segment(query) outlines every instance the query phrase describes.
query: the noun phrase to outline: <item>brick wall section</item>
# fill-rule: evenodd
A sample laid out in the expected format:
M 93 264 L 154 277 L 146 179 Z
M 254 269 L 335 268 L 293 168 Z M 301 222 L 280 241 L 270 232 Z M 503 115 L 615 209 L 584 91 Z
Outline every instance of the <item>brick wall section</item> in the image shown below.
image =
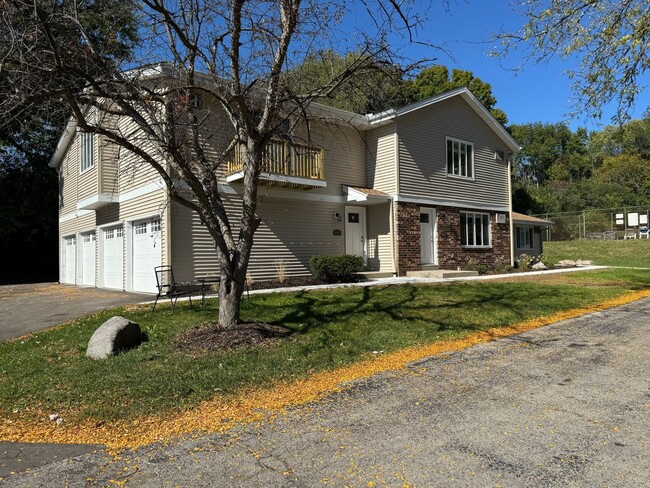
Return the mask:
M 460 244 L 460 217 L 461 209 L 450 207 L 437 207 L 438 264 L 441 269 L 454 269 L 458 267 L 465 268 L 469 263 L 480 264 L 490 267 L 499 262 L 510 264 L 510 241 L 508 217 L 505 224 L 496 224 L 496 212 L 490 212 L 491 242 L 491 247 L 486 249 L 463 248 Z
M 404 276 L 407 270 L 421 270 L 421 237 L 419 216 L 420 214 L 420 209 L 419 205 L 411 203 L 396 202 L 395 209 L 395 219 L 396 235 L 397 275 Z

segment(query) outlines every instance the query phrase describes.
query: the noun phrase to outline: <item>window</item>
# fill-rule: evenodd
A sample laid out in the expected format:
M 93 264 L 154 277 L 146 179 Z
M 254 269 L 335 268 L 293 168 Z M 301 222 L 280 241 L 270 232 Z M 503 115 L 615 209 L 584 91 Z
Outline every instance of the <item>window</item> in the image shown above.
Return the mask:
M 473 144 L 455 139 L 447 138 L 447 175 L 456 176 L 469 178 L 473 178 Z
M 82 172 L 94 166 L 94 138 L 93 134 L 85 133 L 81 133 L 80 142 L 81 142 L 80 153 L 80 171 Z
M 145 221 L 144 223 L 140 223 L 135 225 L 134 228 L 136 236 L 137 235 L 146 234 L 147 232 L 147 224 Z
M 198 109 L 202 109 L 203 105 L 203 98 L 201 94 L 192 94 L 190 98 L 190 104 L 191 108 Z
M 461 245 L 468 247 L 486 247 L 490 246 L 490 218 L 489 214 L 477 213 L 461 212 Z
M 522 249 L 533 250 L 533 227 L 516 227 L 516 245 L 517 249 Z
M 160 222 L 160 220 L 153 220 L 151 224 L 151 231 L 154 232 L 159 232 L 161 227 Z

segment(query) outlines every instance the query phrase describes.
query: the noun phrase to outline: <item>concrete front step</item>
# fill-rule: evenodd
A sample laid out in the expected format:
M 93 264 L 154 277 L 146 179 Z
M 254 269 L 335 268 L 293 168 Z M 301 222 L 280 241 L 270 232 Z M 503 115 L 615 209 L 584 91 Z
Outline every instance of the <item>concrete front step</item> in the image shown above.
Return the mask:
M 440 279 L 466 277 L 477 276 L 480 274 L 476 271 L 472 271 L 464 270 L 459 271 L 457 270 L 450 270 L 436 269 L 430 270 L 424 269 L 426 270 L 412 271 L 407 271 L 407 277 L 430 278 L 435 278 Z
M 393 273 L 391 272 L 367 271 L 369 272 L 363 272 L 357 273 L 357 276 L 364 279 L 370 280 L 382 278 L 388 278 L 393 277 Z

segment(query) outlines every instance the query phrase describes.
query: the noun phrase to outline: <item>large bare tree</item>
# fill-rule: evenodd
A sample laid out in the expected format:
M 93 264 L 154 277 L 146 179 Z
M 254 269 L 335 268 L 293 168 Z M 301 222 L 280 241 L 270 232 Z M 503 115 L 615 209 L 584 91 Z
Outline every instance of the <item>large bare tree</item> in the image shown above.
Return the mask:
M 112 0 L 7 0 L 0 2 L 2 39 L 0 50 L 0 116 L 18 118 L 26 110 L 54 100 L 69 110 L 81 131 L 98 134 L 156 170 L 164 182 L 170 198 L 196 212 L 214 240 L 221 272 L 219 322 L 222 327 L 234 327 L 239 322 L 241 300 L 255 232 L 260 222 L 256 214 L 259 181 L 265 147 L 291 121 L 309 121 L 311 103 L 328 96 L 351 79 L 387 63 L 395 66 L 394 48 L 389 39 L 411 42 L 419 21 L 413 3 L 406 0 L 364 0 L 360 2 L 308 0 L 146 0 L 129 4 L 142 25 L 138 32 L 119 32 L 120 18 L 102 23 L 87 13 L 92 7 Z M 320 86 L 305 93 L 292 93 L 285 76 L 305 59 L 333 49 L 355 53 Z M 237 222 L 227 213 L 220 188 L 222 168 L 235 152 L 243 156 L 243 189 Z M 217 144 L 208 128 L 216 116 L 228 124 L 227 138 Z M 214 110 L 199 110 L 193 100 L 198 93 L 208 99 Z

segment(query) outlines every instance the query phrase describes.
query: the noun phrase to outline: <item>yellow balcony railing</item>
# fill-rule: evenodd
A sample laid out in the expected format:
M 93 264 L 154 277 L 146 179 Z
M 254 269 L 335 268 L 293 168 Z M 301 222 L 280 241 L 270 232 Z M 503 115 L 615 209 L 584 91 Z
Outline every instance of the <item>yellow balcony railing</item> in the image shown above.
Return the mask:
M 282 141 L 273 140 L 267 146 L 263 154 L 262 173 L 266 173 L 291 177 L 325 180 L 323 150 L 314 146 L 299 144 L 292 144 Z M 233 160 L 228 163 L 228 174 L 242 172 L 246 153 L 246 146 L 240 145 L 235 151 Z

